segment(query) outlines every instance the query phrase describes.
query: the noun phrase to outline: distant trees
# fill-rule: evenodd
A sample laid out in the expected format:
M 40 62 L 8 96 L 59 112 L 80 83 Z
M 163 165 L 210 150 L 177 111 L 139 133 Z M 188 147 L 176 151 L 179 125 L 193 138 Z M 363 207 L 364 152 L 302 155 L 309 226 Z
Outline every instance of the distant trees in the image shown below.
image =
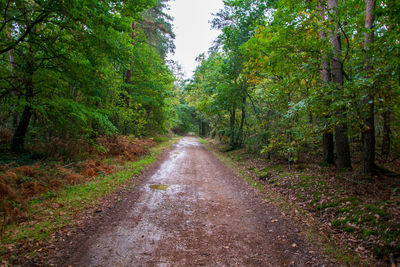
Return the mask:
M 296 160 L 300 152 L 316 147 L 322 147 L 323 161 L 330 164 L 335 162 L 338 169 L 348 169 L 352 167 L 350 155 L 352 151 L 360 156 L 363 174 L 372 174 L 375 170 L 376 145 L 380 146 L 382 155 L 388 155 L 388 150 L 399 154 L 398 137 L 393 131 L 393 127 L 399 127 L 399 48 L 396 44 L 400 41 L 398 13 L 400 5 L 392 0 L 377 2 L 366 0 L 345 1 L 340 6 L 336 0 L 318 1 L 303 1 L 283 0 L 277 1 L 255 0 L 238 1 L 225 1 L 225 7 L 217 15 L 213 23 L 223 30 L 218 40 L 219 48 L 202 60 L 188 91 L 192 105 L 203 114 L 212 127 L 211 131 L 218 132 L 221 138 L 229 137 L 231 146 L 235 144 L 232 138 L 236 128 L 236 136 L 242 136 L 242 142 L 250 148 L 266 153 L 284 156 L 290 160 Z M 223 103 L 226 107 L 215 110 L 216 103 Z

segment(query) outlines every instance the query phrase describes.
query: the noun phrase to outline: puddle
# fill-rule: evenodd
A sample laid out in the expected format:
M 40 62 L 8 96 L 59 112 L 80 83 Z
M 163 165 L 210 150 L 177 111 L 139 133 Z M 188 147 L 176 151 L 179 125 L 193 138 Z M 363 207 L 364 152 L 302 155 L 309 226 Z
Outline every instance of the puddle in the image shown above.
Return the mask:
M 152 185 L 148 187 L 152 188 L 150 189 L 159 190 L 165 191 L 169 188 L 171 187 L 167 185 Z

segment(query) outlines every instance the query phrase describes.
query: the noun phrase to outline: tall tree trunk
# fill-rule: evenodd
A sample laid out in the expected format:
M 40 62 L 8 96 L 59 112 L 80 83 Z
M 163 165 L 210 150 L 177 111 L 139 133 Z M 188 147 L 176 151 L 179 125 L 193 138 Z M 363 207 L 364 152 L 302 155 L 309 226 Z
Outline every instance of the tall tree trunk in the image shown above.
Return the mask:
M 246 95 L 245 95 L 242 100 L 241 117 L 241 121 L 238 135 L 237 137 L 236 146 L 240 147 L 243 143 L 243 129 L 246 117 Z
M 336 144 L 337 168 L 339 169 L 351 169 L 351 163 L 349 142 L 347 134 L 347 124 L 346 120 L 347 118 L 345 108 L 340 109 L 342 110 L 338 110 L 338 115 L 341 122 L 335 127 L 335 140 Z M 339 31 L 339 24 L 337 23 L 335 32 L 331 35 L 330 41 L 334 49 L 334 55 L 331 62 L 332 80 L 336 85 L 336 90 L 343 90 L 343 74 L 342 63 L 340 59 L 341 47 L 341 39 Z M 338 0 L 328 0 L 328 7 L 332 13 L 337 13 Z
M 202 128 L 201 136 L 206 136 L 206 129 L 207 125 L 206 124 L 202 119 L 201 124 L 201 130 Z
M 367 108 L 366 114 L 364 119 L 365 129 L 362 133 L 362 151 L 361 155 L 362 169 L 362 173 L 370 175 L 375 167 L 375 135 L 374 112 L 374 96 L 372 87 L 368 87 L 365 91 L 366 96 L 364 102 Z M 366 0 L 366 17 L 365 24 L 366 32 L 364 35 L 364 48 L 366 52 L 365 65 L 365 70 L 368 76 L 372 70 L 372 66 L 370 62 L 371 59 L 369 53 L 370 47 L 373 43 L 374 39 L 374 33 L 372 30 L 374 22 L 374 14 L 375 4 L 374 0 Z
M 334 164 L 334 137 L 332 131 L 328 129 L 326 129 L 323 134 L 322 142 L 323 144 L 323 162 L 327 163 L 328 164 Z M 327 83 L 331 82 L 331 71 L 329 58 L 325 55 L 323 55 L 323 57 L 321 61 L 321 77 L 323 81 L 323 82 Z M 319 35 L 322 40 L 326 39 L 327 37 L 327 33 L 323 30 L 321 30 Z M 321 10 L 321 13 L 320 13 L 322 21 L 326 21 L 325 10 Z M 319 7 L 322 9 L 322 6 Z M 327 117 L 324 118 L 327 119 Z
M 232 105 L 232 109 L 230 119 L 230 144 L 231 148 L 234 148 L 235 146 L 235 126 L 236 108 L 234 102 Z
M 388 157 L 390 153 L 391 139 L 391 112 L 392 111 L 388 110 L 383 113 L 383 135 L 382 146 L 381 151 L 383 156 L 386 158 Z
M 329 131 L 325 131 L 323 134 L 323 162 L 324 162 L 328 164 L 334 164 L 334 138 L 333 133 Z
M 128 69 L 125 75 L 125 83 L 127 83 L 127 84 L 131 82 L 132 72 L 131 67 L 132 69 L 132 60 L 130 63 L 130 69 Z M 136 30 L 136 26 L 135 22 L 132 22 L 131 27 L 132 28 L 131 39 L 134 40 L 135 38 Z M 133 41 L 132 42 L 133 44 Z
M 28 104 L 26 104 L 23 112 L 18 124 L 17 128 L 15 129 L 11 145 L 11 150 L 14 152 L 20 152 L 24 150 L 24 142 L 25 138 L 29 125 L 32 115 L 32 109 L 29 105 L 29 103 L 33 97 L 33 89 L 31 85 L 27 88 L 26 96 L 26 100 Z
M 11 73 L 14 75 L 15 66 L 14 53 L 14 49 L 11 49 L 8 51 L 10 64 Z M 13 105 L 13 108 L 11 112 L 13 120 L 13 125 L 14 129 L 17 127 L 18 123 L 18 114 L 16 110 L 16 105 Z M 8 32 L 7 38 L 10 42 L 12 39 L 11 30 L 9 31 Z M 16 92 L 12 92 L 13 95 L 16 96 Z
M 199 131 L 199 136 L 202 136 L 202 123 L 201 118 L 198 123 Z

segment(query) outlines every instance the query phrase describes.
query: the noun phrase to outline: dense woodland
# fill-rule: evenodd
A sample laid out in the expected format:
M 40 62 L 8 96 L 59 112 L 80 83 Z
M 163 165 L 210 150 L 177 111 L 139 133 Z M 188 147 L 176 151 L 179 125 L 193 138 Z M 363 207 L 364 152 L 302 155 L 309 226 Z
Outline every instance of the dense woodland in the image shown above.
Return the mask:
M 305 1 L 301 2 L 252 0 L 228 1 L 212 22 L 212 26 L 223 31 L 208 54 L 198 56 L 199 65 L 192 79 L 185 83 L 176 79 L 179 68 L 175 63 L 166 61 L 166 55 L 174 50 L 172 20 L 164 11 L 167 1 L 143 2 L 87 1 L 2 1 L 2 2 L 1 38 L 0 115 L 2 144 L 15 152 L 35 150 L 34 145 L 48 144 L 57 139 L 82 139 L 95 143 L 97 136 L 113 134 L 148 136 L 173 130 L 183 133 L 194 129 L 193 123 L 198 125 L 200 134 L 210 134 L 229 142 L 232 150 L 244 145 L 257 152 L 285 157 L 290 161 L 296 161 L 301 152 L 320 151 L 324 162 L 337 165 L 338 169 L 352 169 L 352 155 L 359 155 L 363 173 L 370 174 L 379 169 L 375 161 L 400 157 L 399 118 L 399 3 L 395 1 Z
M 266 155 L 283 157 L 290 161 L 296 161 L 302 152 L 311 153 L 317 152 L 326 164 L 336 164 L 338 169 L 352 169 L 352 154 L 361 160 L 361 172 L 369 175 L 380 169 L 375 162 L 400 157 L 399 117 L 400 37 L 400 6 L 398 1 L 363 1 L 300 1 L 228 0 L 212 22 L 212 26 L 223 31 L 208 55 L 201 55 L 198 59 L 200 64 L 187 87 L 188 101 L 195 108 L 203 122 L 205 131 L 230 143 L 231 150 L 243 146 Z
M 1 105 L 0 115 L 2 143 L 11 143 L 11 150 L 15 152 L 38 150 L 34 146 L 40 144 L 49 144 L 56 139 L 69 140 L 83 139 L 87 141 L 95 142 L 97 136 L 115 134 L 142 136 L 165 132 L 172 127 L 176 119 L 174 107 L 174 76 L 171 70 L 174 64 L 166 62 L 166 55 L 174 50 L 172 26 L 172 18 L 163 12 L 167 1 L 16 1 L 6 0 L 1 2 L 1 16 L 0 97 Z
M 11 245 L 29 243 L 33 248 L 51 232 L 62 228 L 91 201 L 81 201 L 83 191 L 95 200 L 107 194 L 110 187 L 125 183 L 137 170 L 129 164 L 150 153 L 149 148 L 164 134 L 184 134 L 192 132 L 218 140 L 218 146 L 244 164 L 243 169 L 256 171 L 263 190 L 272 183 L 278 193 L 296 200 L 296 209 L 305 208 L 308 217 L 314 216 L 332 230 L 333 240 L 338 231 L 348 240 L 347 233 L 357 237 L 354 247 L 363 246 L 382 258 L 392 255 L 400 257 L 399 193 L 400 127 L 400 2 L 396 0 L 310 0 L 304 1 L 282 0 L 224 0 L 224 6 L 214 17 L 211 26 L 222 31 L 208 52 L 197 56 L 198 66 L 191 79 L 184 80 L 179 64 L 166 59 L 174 50 L 173 19 L 166 12 L 169 0 L 100 1 L 96 0 L 0 0 L 0 199 L 1 233 L 0 256 L 6 255 L 7 261 L 20 263 L 15 255 L 26 247 Z M 71 190 L 76 190 L 76 201 L 59 202 Z M 57 221 L 50 210 L 68 222 Z

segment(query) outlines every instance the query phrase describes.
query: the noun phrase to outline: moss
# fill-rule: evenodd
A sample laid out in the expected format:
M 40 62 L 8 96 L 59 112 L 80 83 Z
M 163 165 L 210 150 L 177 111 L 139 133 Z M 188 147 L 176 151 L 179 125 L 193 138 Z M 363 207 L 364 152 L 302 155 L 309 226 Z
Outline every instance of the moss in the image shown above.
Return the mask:
M 313 182 L 311 182 L 312 176 L 307 176 L 302 174 L 298 176 L 299 180 L 299 181 L 296 185 L 296 186 L 294 187 L 299 188 L 301 187 L 306 189 L 307 188 L 311 187 L 313 184 Z
M 352 215 L 354 216 L 350 216 L 346 218 L 348 222 L 354 223 L 358 223 L 360 221 L 360 217 L 356 214 Z
M 331 208 L 339 206 L 340 202 L 336 201 L 332 201 L 334 202 L 329 202 L 314 206 L 316 207 L 314 208 L 318 211 L 324 210 L 328 208 Z
M 352 209 L 347 207 L 340 207 L 339 209 L 338 207 L 338 212 L 341 213 L 346 213 L 352 211 Z
M 347 220 L 345 219 L 346 220 L 336 219 L 331 222 L 331 223 L 333 227 L 339 227 L 347 223 Z
M 399 243 L 400 237 L 400 229 L 397 229 L 400 227 L 396 227 L 398 228 L 396 229 L 389 230 L 384 232 L 384 237 L 387 243 L 395 242 Z
M 343 199 L 343 202 L 350 202 L 352 206 L 356 206 L 360 205 L 361 201 L 362 202 L 360 198 L 356 196 L 353 196 Z
M 361 232 L 361 233 L 363 237 L 364 238 L 368 237 L 372 235 L 376 235 L 374 236 L 378 235 L 378 232 L 376 230 L 370 229 L 363 229 Z
M 375 215 L 363 215 L 360 220 L 360 223 L 364 223 L 371 222 L 375 221 L 377 219 L 373 216 Z
M 269 183 L 275 185 L 279 184 L 279 183 L 281 180 L 281 178 L 277 176 L 275 176 L 275 177 L 268 180 Z
M 319 163 L 319 166 L 325 168 L 330 166 L 329 163 L 328 163 L 324 161 L 323 161 Z
M 315 204 L 319 202 L 321 198 L 322 192 L 316 191 L 312 193 L 313 197 L 312 201 L 309 203 L 309 207 L 313 207 Z
M 351 233 L 355 232 L 355 228 L 354 228 L 350 226 L 345 226 L 347 227 L 344 227 L 343 231 L 349 233 Z
M 371 204 L 368 204 L 364 205 L 364 208 L 366 212 L 370 212 L 371 213 L 376 214 L 382 217 L 386 217 L 388 215 L 384 212 L 385 211 L 381 209 L 380 206 L 375 205 Z
M 5 247 L 0 247 L 0 256 L 2 256 L 6 254 L 7 252 L 7 248 Z
M 400 246 L 398 245 L 393 246 L 391 245 L 387 245 L 388 244 L 384 245 L 378 246 L 377 245 L 373 247 L 373 252 L 374 256 L 381 259 L 385 257 L 387 257 L 387 255 L 392 254 L 396 258 L 400 256 Z
M 271 174 L 268 169 L 269 168 L 265 168 L 259 171 L 257 171 L 257 175 L 260 180 L 266 180 L 269 176 L 270 178 Z
M 267 165 L 269 166 L 263 169 L 263 170 L 267 170 L 277 172 L 282 172 L 282 165 L 280 164 L 270 164 L 272 165 Z
M 261 183 L 256 181 L 253 179 L 247 176 L 245 177 L 244 178 L 244 179 L 248 184 L 257 189 L 261 191 L 265 189 L 265 188 L 264 184 Z

